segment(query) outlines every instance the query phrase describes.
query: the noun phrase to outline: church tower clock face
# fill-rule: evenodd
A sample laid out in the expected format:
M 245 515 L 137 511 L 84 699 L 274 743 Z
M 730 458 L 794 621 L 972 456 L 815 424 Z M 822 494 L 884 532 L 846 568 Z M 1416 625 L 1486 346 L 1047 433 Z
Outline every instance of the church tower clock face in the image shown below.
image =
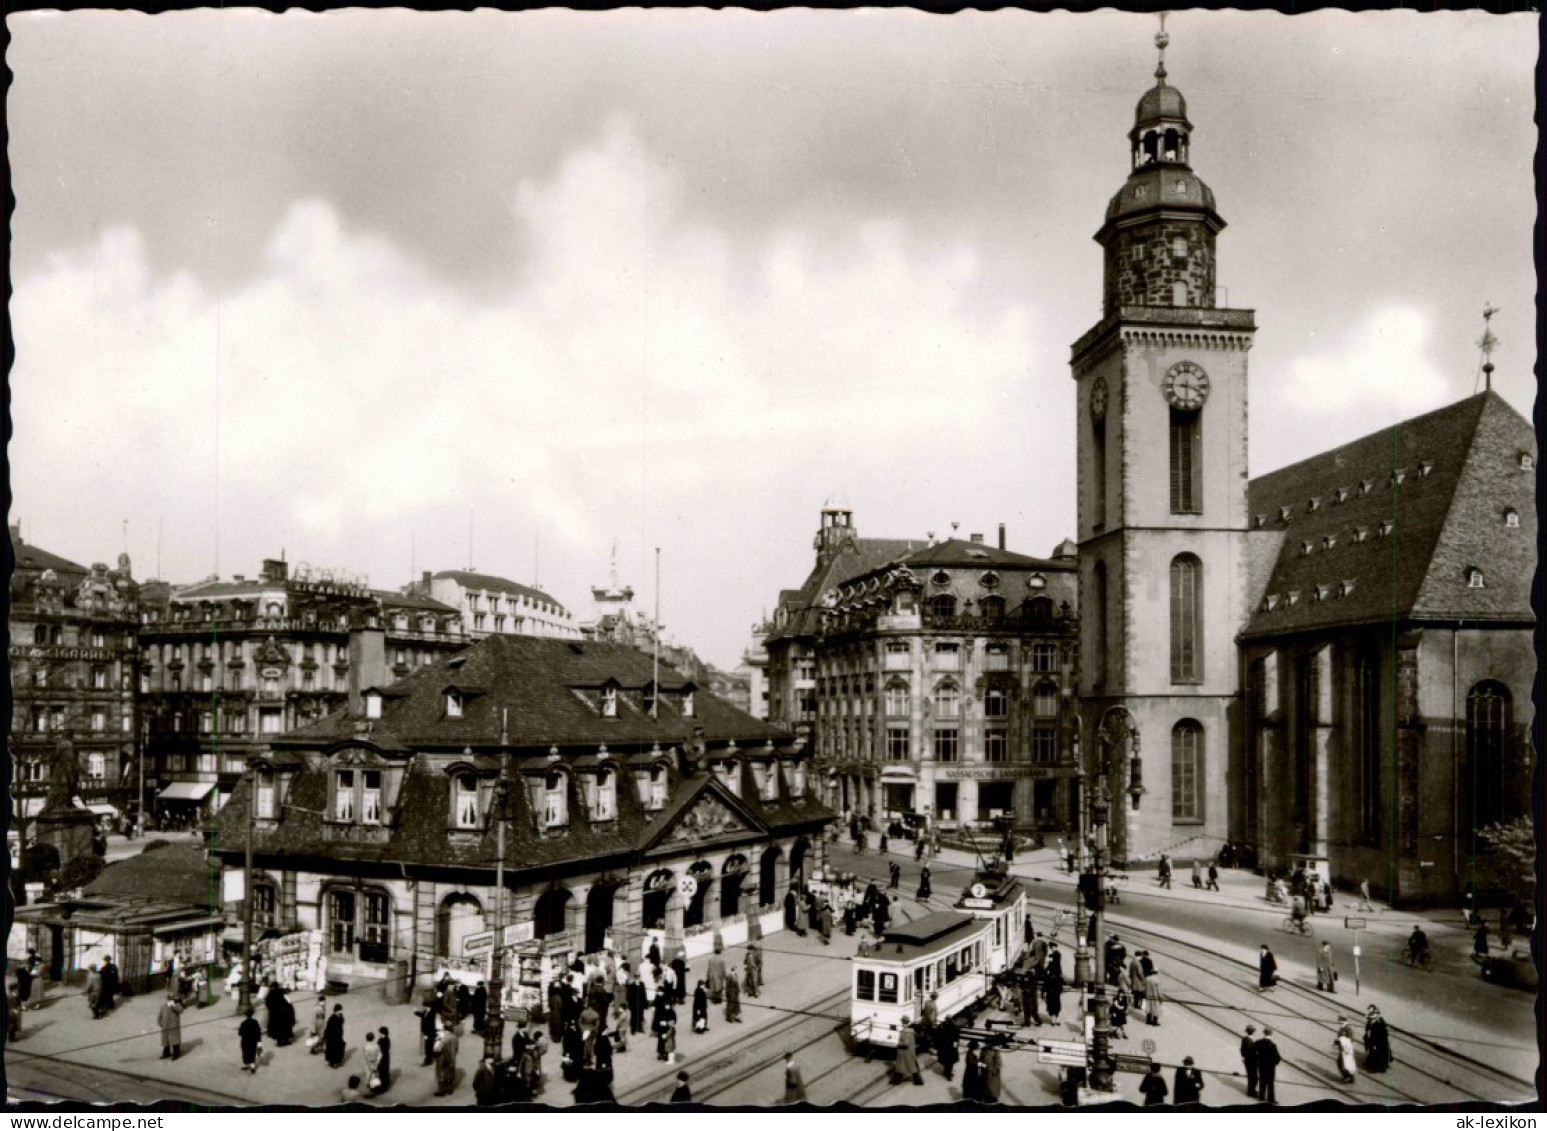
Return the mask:
M 1191 362 L 1179 362 L 1168 371 L 1162 386 L 1162 390 L 1167 401 L 1176 408 L 1187 410 L 1199 410 L 1206 401 L 1209 391 L 1209 379 L 1201 367 Z

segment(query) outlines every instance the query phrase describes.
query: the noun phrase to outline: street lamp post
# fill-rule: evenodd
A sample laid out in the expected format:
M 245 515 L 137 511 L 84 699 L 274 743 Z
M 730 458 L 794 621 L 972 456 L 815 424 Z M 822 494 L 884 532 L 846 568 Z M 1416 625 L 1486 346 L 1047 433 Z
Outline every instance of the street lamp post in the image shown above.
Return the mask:
M 493 811 L 496 821 L 496 884 L 493 946 L 491 950 L 491 969 L 488 990 L 490 1004 L 485 1016 L 484 1053 L 490 1060 L 499 1061 L 503 1047 L 504 893 L 504 867 L 509 757 L 508 736 L 508 711 L 502 711 L 500 767 L 499 777 L 496 785 Z
M 1095 968 L 1094 1024 L 1090 1051 L 1088 1080 L 1093 1091 L 1112 1092 L 1114 1067 L 1111 1055 L 1111 1036 L 1110 1013 L 1106 990 L 1104 911 L 1107 879 L 1106 860 L 1110 799 L 1103 765 L 1099 773 L 1091 800 L 1091 823 L 1095 841 L 1092 877 L 1095 886 L 1092 958 Z
M 243 906 L 242 977 L 239 984 L 239 1011 L 243 1013 L 252 1006 L 252 992 L 254 982 L 252 964 L 252 945 L 254 910 L 253 867 L 253 849 L 257 795 L 257 777 L 255 769 L 249 761 L 245 771 L 248 788 L 248 801 L 245 826 Z

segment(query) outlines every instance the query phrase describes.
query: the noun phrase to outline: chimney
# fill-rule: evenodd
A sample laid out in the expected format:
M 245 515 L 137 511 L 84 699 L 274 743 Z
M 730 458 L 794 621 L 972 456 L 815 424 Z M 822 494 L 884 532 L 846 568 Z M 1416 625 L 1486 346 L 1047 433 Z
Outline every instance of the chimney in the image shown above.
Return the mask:
M 421 580 L 426 594 L 428 594 L 432 578 L 431 570 L 423 570 L 421 576 Z
M 347 706 L 351 717 L 363 717 L 362 692 L 367 688 L 384 686 L 392 681 L 385 658 L 385 631 L 379 628 L 351 628 L 349 635 L 348 647 Z
M 970 540 L 972 544 L 982 545 L 984 542 L 984 535 L 981 533 L 972 533 L 970 536 Z
M 260 580 L 268 582 L 284 581 L 288 579 L 288 564 L 282 559 L 263 559 L 260 575 Z
M 998 525 L 998 549 L 1002 551 L 1006 550 L 1006 526 L 1003 522 Z

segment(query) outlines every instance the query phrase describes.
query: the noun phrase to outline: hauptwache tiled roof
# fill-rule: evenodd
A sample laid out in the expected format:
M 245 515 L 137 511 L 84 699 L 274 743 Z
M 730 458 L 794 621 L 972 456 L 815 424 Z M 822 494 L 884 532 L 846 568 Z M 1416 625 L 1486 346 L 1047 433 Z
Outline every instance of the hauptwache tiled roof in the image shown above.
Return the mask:
M 823 595 L 843 582 L 862 575 L 928 546 L 924 540 L 861 538 L 855 537 L 847 540 L 829 556 L 820 556 L 812 572 L 800 589 L 781 591 L 779 606 L 786 612 L 786 621 L 766 638 L 765 644 L 787 638 L 814 635 L 820 626 L 820 603 Z
M 87 897 L 122 897 L 149 900 L 161 900 L 195 907 L 214 906 L 218 908 L 221 902 L 219 866 L 211 864 L 202 846 L 172 844 L 135 855 L 108 865 L 98 877 L 82 890 Z
M 1362 624 L 1435 620 L 1532 623 L 1531 592 L 1536 563 L 1535 438 L 1530 424 L 1491 390 L 1372 434 L 1251 481 L 1248 496 L 1251 528 L 1282 542 L 1242 635 L 1260 637 Z M 1481 570 L 1482 588 L 1469 584 L 1469 572 Z
M 690 685 L 668 667 L 661 670 L 662 703 L 659 720 L 643 714 L 640 693 L 651 679 L 651 658 L 622 645 L 495 635 L 403 679 L 383 697 L 380 718 L 368 720 L 342 711 L 275 740 L 273 762 L 286 759 L 293 772 L 280 821 L 258 823 L 253 850 L 260 857 L 325 858 L 371 868 L 493 869 L 497 828 L 486 818 L 474 833 L 451 830 L 452 775 L 467 768 L 486 782 L 498 775 L 502 718 L 506 723 L 512 781 L 505 862 L 516 883 L 523 872 L 571 871 L 652 854 L 692 810 L 714 811 L 713 845 L 749 843 L 791 830 L 816 831 L 834 814 L 812 798 L 791 796 L 791 778 L 781 774 L 775 800 L 759 800 L 749 764 L 739 798 L 704 767 L 733 753 L 749 761 L 789 752 L 789 736 L 696 688 L 693 717 L 683 718 L 674 692 Z M 395 801 L 389 796 L 384 835 L 372 842 L 328 836 L 328 778 L 336 752 L 356 746 L 405 771 Z M 568 768 L 568 825 L 561 833 L 541 829 L 528 785 L 555 764 Z M 226 857 L 242 852 L 249 801 L 247 782 L 239 784 L 216 820 L 215 850 Z M 580 775 L 606 763 L 618 774 L 615 820 L 590 821 Z M 647 812 L 635 787 L 634 770 L 657 767 L 666 772 L 669 801 L 661 811 Z M 698 772 L 684 776 L 673 749 L 700 744 L 705 748 Z M 610 683 L 619 688 L 619 717 L 602 718 L 595 694 Z M 463 691 L 463 716 L 445 717 L 447 689 Z

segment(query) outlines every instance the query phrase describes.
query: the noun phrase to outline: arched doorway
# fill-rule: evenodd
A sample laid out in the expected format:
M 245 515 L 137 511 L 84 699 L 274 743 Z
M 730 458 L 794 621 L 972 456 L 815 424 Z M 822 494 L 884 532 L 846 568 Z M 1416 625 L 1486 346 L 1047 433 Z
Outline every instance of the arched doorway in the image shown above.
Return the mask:
M 727 861 L 722 874 L 720 900 L 720 914 L 722 918 L 737 915 L 741 909 L 743 881 L 749 869 L 746 857 L 738 854 L 730 857 Z
M 790 886 L 803 891 L 806 882 L 805 869 L 806 856 L 809 848 L 809 841 L 803 836 L 798 839 L 792 847 L 790 855 L 789 874 Z
M 534 934 L 537 939 L 564 933 L 568 927 L 568 913 L 573 894 L 568 890 L 563 888 L 550 888 L 539 897 L 534 907 Z
M 778 865 L 783 854 L 780 846 L 774 845 L 765 850 L 761 857 L 759 871 L 759 889 L 758 898 L 760 906 L 769 907 L 776 905 L 778 897 Z
M 675 888 L 675 876 L 671 871 L 662 869 L 650 874 L 645 881 L 642 905 L 642 927 L 647 930 L 664 928 L 666 924 L 668 904 Z
M 701 860 L 690 866 L 687 873 L 695 880 L 695 891 L 684 907 L 683 925 L 686 928 L 701 926 L 705 923 L 710 893 L 714 878 L 713 867 L 706 861 Z
M 613 925 L 616 884 L 599 882 L 591 888 L 587 898 L 586 907 L 584 953 L 593 955 L 606 947 L 606 937 Z
M 466 893 L 454 893 L 441 902 L 437 915 L 437 955 L 456 958 L 464 957 L 466 938 L 485 932 L 486 922 L 483 908 L 477 899 Z

